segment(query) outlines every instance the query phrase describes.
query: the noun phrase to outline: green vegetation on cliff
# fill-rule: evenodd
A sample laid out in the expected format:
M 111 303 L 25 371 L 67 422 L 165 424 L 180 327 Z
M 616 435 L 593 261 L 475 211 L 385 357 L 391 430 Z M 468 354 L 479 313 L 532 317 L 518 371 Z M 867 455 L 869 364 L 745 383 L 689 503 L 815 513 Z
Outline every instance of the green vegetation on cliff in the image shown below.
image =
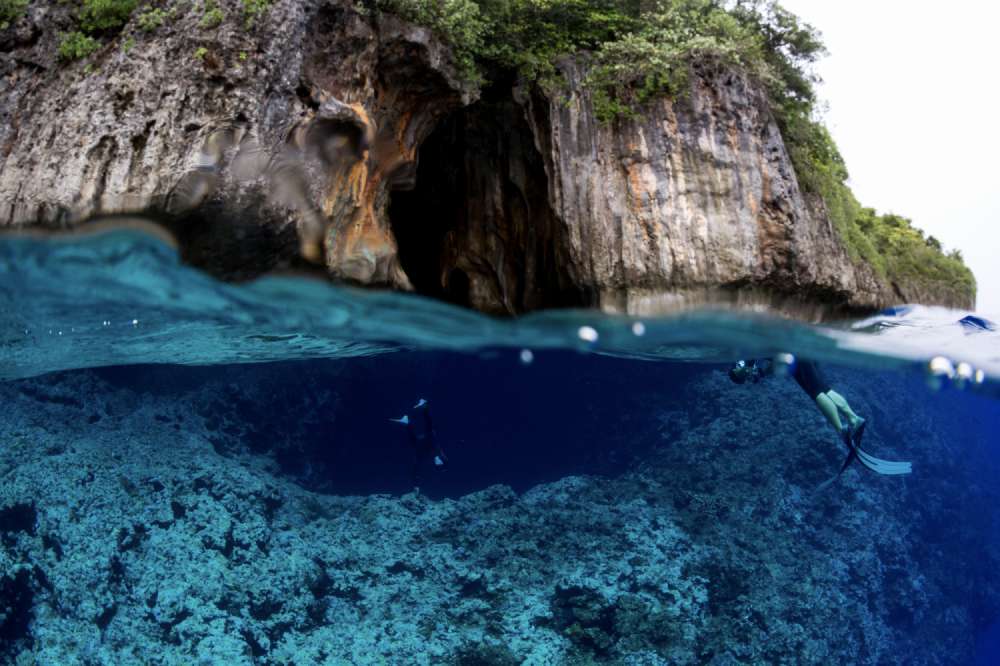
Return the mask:
M 28 4 L 28 0 L 0 0 L 0 29 L 6 29 L 11 23 L 21 17 L 24 13 Z
M 138 0 L 83 0 L 79 15 L 79 25 L 84 32 L 92 34 L 107 30 L 116 30 L 125 24 L 138 4 Z
M 58 48 L 58 56 L 60 60 L 69 61 L 85 58 L 94 52 L 100 47 L 100 43 L 93 38 L 78 31 L 62 34 Z
M 59 46 L 59 58 L 65 62 L 88 57 L 102 46 L 102 42 L 117 35 L 134 18 L 134 25 L 142 32 L 151 33 L 162 27 L 165 23 L 193 7 L 203 13 L 199 26 L 206 29 L 215 29 L 225 20 L 226 14 L 215 0 L 205 0 L 204 4 L 181 2 L 142 2 L 138 0 L 76 0 L 71 3 L 77 29 L 61 34 Z M 245 29 L 251 29 L 259 18 L 267 14 L 274 0 L 239 0 Z M 0 0 L 0 29 L 23 13 L 30 0 Z M 134 42 L 134 35 L 124 43 Z
M 138 0 L 81 0 L 76 11 L 76 20 L 78 29 L 61 34 L 58 49 L 59 60 L 70 61 L 86 58 L 99 49 L 101 45 L 99 38 L 104 34 L 116 32 L 127 23 L 138 4 Z
M 452 46 L 465 77 L 480 84 L 498 70 L 514 71 L 547 87 L 559 85 L 557 59 L 569 55 L 588 53 L 592 63 L 586 84 L 591 90 L 596 115 L 605 122 L 640 114 L 644 103 L 660 95 L 683 96 L 694 65 L 740 68 L 764 85 L 804 193 L 820 197 L 853 259 L 867 261 L 884 278 L 893 282 L 944 286 L 959 294 L 975 294 L 975 280 L 957 252 L 945 255 L 934 237 L 926 238 L 905 219 L 894 215 L 879 215 L 859 204 L 847 184 L 848 173 L 842 157 L 824 125 L 816 119 L 816 97 L 811 64 L 826 52 L 818 32 L 776 3 L 763 0 L 469 0 L 375 0 L 377 8 L 429 27 Z

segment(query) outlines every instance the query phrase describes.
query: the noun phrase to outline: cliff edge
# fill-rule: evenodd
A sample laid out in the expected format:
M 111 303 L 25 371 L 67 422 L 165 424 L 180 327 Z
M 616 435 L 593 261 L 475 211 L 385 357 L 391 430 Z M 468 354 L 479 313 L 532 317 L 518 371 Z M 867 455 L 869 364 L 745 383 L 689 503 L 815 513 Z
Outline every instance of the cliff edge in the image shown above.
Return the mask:
M 943 279 L 900 279 L 852 252 L 831 220 L 822 198 L 803 191 L 764 86 L 750 74 L 718 62 L 693 61 L 683 91 L 648 100 L 640 113 L 605 120 L 587 81 L 594 63 L 585 53 L 561 58 L 553 65 L 561 85 L 542 85 L 514 71 L 494 70 L 488 84 L 477 80 L 438 32 L 349 0 L 281 0 L 259 3 L 222 1 L 201 7 L 169 3 L 161 9 L 127 7 L 116 25 L 87 29 L 85 8 L 31 3 L 0 32 L 0 226 L 66 228 L 99 216 L 143 211 L 171 229 L 186 260 L 228 280 L 308 262 L 321 264 L 335 280 L 416 291 L 491 313 L 511 314 L 551 307 L 576 306 L 651 314 L 702 303 L 767 306 L 810 319 L 829 312 L 865 311 L 904 301 L 972 308 L 975 290 Z

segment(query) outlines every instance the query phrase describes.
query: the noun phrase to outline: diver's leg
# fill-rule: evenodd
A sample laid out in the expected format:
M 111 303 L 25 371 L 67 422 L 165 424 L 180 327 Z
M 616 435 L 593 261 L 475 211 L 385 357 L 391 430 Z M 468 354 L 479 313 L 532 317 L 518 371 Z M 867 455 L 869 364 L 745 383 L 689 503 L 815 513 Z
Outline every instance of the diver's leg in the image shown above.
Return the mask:
M 444 469 L 447 465 L 447 458 L 444 453 L 443 450 L 437 442 L 429 407 L 424 407 L 424 424 L 425 432 L 424 437 L 427 444 L 428 457 L 432 459 L 435 469 Z
M 835 428 L 838 433 L 842 433 L 844 429 L 839 415 L 839 411 L 834 401 L 826 393 L 820 393 L 816 395 L 815 401 L 820 411 L 830 424 Z
M 407 431 L 412 459 L 411 468 L 411 478 L 414 489 L 419 489 L 420 481 L 420 464 L 421 460 L 420 451 L 420 441 L 417 435 L 415 427 L 411 420 L 407 425 Z
M 842 395 L 831 389 L 824 394 L 829 397 L 829 398 L 840 411 L 846 415 L 852 428 L 856 427 L 859 422 L 864 419 L 854 412 L 846 400 Z
M 420 471 L 421 463 L 421 458 L 418 451 L 417 453 L 416 449 L 413 453 L 413 459 L 411 471 L 411 477 L 414 489 L 415 490 L 419 491 L 421 479 Z
M 817 365 L 813 362 L 805 360 L 801 360 L 793 367 L 792 376 L 803 391 L 813 399 L 821 413 L 836 430 L 841 435 L 844 431 L 843 425 L 840 419 L 839 412 L 836 405 L 827 394 L 830 390 L 830 386 L 823 377 Z
M 425 434 L 433 439 L 434 437 L 434 431 L 431 413 L 429 408 L 424 408 L 424 430 Z

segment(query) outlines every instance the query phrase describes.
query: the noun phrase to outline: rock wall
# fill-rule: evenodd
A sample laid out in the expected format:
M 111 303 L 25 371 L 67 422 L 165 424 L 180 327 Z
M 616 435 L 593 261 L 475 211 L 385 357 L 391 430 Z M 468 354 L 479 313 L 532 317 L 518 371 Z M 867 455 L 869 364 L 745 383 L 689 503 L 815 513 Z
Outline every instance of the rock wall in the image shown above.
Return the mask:
M 241 19 L 240 2 L 219 2 L 229 18 L 215 29 L 204 29 L 197 8 L 177 9 L 163 26 L 147 34 L 132 23 L 88 61 L 65 65 L 56 61 L 58 33 L 73 26 L 63 7 L 35 7 L 0 38 L 0 225 L 70 226 L 97 214 L 149 211 L 162 217 L 177 237 L 187 259 L 224 277 L 247 277 L 292 262 L 297 254 L 326 263 L 334 277 L 364 283 L 410 286 L 398 265 L 396 245 L 384 216 L 390 188 L 406 182 L 415 164 L 417 147 L 443 115 L 473 98 L 454 73 L 449 52 L 426 30 L 383 16 L 376 24 L 347 0 L 315 1 L 281 0 L 250 28 Z
M 865 308 L 892 300 L 868 266 L 854 266 L 826 216 L 810 210 L 798 187 L 794 171 L 763 91 L 733 72 L 702 71 L 694 79 L 689 95 L 675 101 L 662 99 L 646 108 L 640 117 L 603 126 L 597 122 L 583 84 L 585 69 L 569 61 L 561 68 L 569 83 L 569 97 L 528 98 L 528 107 L 550 179 L 552 206 L 566 226 L 570 253 L 577 275 L 599 295 L 602 303 L 630 311 L 661 307 L 668 300 L 802 299 Z
M 323 264 L 335 279 L 418 291 L 498 314 L 569 305 L 651 314 L 705 302 L 765 305 L 811 319 L 829 311 L 868 310 L 907 299 L 964 307 L 953 292 L 884 284 L 868 266 L 852 262 L 823 211 L 804 198 L 762 90 L 734 72 L 699 71 L 687 96 L 655 103 L 635 119 L 600 125 L 582 85 L 586 67 L 572 60 L 561 64 L 569 89 L 549 95 L 500 77 L 480 100 L 456 72 L 448 51 L 428 31 L 387 16 L 368 15 L 349 0 L 277 0 L 252 28 L 239 20 L 241 4 L 233 0 L 220 3 L 229 18 L 218 28 L 204 29 L 197 9 L 177 10 L 166 24 L 147 34 L 132 24 L 88 61 L 67 65 L 56 62 L 58 34 L 73 25 L 66 7 L 35 7 L 0 37 L 0 225 L 71 226 L 95 215 L 144 211 L 160 218 L 173 231 L 187 260 L 225 278 L 244 278 L 304 260 Z

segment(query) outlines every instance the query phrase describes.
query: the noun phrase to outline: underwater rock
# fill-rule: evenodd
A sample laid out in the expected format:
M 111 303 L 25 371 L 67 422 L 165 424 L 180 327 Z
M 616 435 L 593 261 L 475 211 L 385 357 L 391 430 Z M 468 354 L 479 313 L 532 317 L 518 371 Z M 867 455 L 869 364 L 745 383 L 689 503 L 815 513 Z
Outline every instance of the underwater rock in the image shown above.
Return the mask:
M 342 0 L 276 0 L 249 25 L 233 18 L 205 31 L 201 12 L 179 6 L 155 31 L 140 30 L 135 19 L 85 64 L 58 62 L 58 37 L 70 23 L 70 6 L 30 7 L 17 28 L 34 36 L 0 46 L 0 225 L 65 228 L 95 215 L 144 212 L 161 220 L 175 235 L 185 260 L 228 279 L 246 279 L 271 270 L 319 263 L 337 280 L 415 290 L 488 312 L 507 314 L 560 306 L 600 306 L 607 310 L 649 314 L 705 303 L 763 304 L 808 320 L 839 310 L 870 310 L 904 300 L 969 308 L 968 296 L 947 285 L 888 284 L 865 263 L 852 261 L 820 204 L 800 193 L 796 176 L 762 89 L 737 73 L 706 68 L 694 74 L 688 95 L 650 104 L 641 117 L 600 124 L 584 89 L 585 65 L 569 59 L 559 66 L 569 88 L 550 94 L 501 75 L 477 99 L 474 86 L 462 79 L 448 50 L 427 30 Z
M 315 494 L 279 471 L 277 449 L 215 451 L 206 418 L 194 409 L 210 395 L 230 401 L 233 383 L 257 388 L 241 393 L 242 399 L 263 401 L 289 377 L 252 367 L 177 391 L 137 391 L 105 382 L 97 372 L 78 372 L 0 385 L 0 469 L 8 470 L 0 487 L 0 599 L 0 658 L 38 663 L 188 663 L 194 660 L 240 664 L 407 663 L 412 664 L 617 663 L 649 664 L 748 663 L 967 664 L 976 624 L 1000 611 L 1000 595 L 992 575 L 1000 556 L 982 537 L 996 506 L 996 491 L 969 481 L 968 471 L 940 457 L 948 415 L 921 413 L 887 380 L 858 383 L 831 372 L 831 378 L 874 423 L 867 436 L 874 451 L 898 455 L 905 443 L 886 414 L 910 410 L 906 455 L 918 461 L 922 474 L 909 485 L 851 470 L 825 494 L 812 491 L 842 459 L 835 439 L 792 382 L 775 381 L 759 391 L 732 385 L 718 372 L 707 371 L 678 388 L 698 403 L 681 428 L 669 411 L 636 427 L 633 437 L 660 439 L 632 470 L 611 477 L 568 476 L 519 493 L 499 484 L 453 499 L 430 500 L 425 494 L 349 496 Z M 973 550 L 983 564 L 956 577 L 955 566 Z M 256 419 L 296 419 L 277 410 L 258 409 Z M 953 517 L 959 506 L 984 507 L 974 516 Z M 796 407 L 766 419 L 776 401 Z M 49 398 L 76 393 L 80 404 Z M 90 413 L 108 415 L 88 425 Z

